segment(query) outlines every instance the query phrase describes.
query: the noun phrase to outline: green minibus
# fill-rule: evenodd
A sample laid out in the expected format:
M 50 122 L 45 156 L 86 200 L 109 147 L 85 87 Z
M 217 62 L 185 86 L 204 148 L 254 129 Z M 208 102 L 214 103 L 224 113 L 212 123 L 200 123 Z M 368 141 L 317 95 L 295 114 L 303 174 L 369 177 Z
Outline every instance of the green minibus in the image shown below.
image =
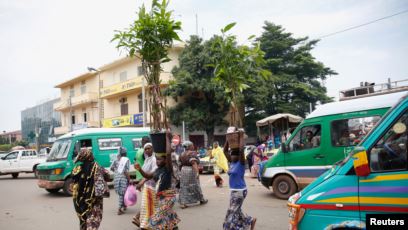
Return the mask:
M 280 150 L 267 161 L 262 163 L 259 176 L 262 184 L 267 188 L 272 187 L 274 195 L 281 199 L 287 199 L 292 195 L 302 188 L 306 186 L 330 168 L 337 162 L 344 159 L 353 148 L 362 141 L 362 140 L 380 119 L 406 92 L 399 92 L 343 101 L 324 104 L 320 106 L 307 117 L 296 129 L 291 135 L 286 142 L 282 144 Z
M 97 163 L 108 170 L 112 178 L 113 173 L 108 169 L 117 156 L 117 149 L 122 146 L 126 148 L 128 153 L 128 157 L 133 165 L 136 152 L 141 148 L 141 140 L 143 136 L 147 136 L 150 132 L 150 128 L 87 128 L 68 133 L 58 138 L 54 143 L 49 154 L 46 162 L 37 166 L 38 180 L 38 186 L 45 189 L 51 193 L 57 193 L 61 188 L 66 195 L 72 195 L 72 185 L 71 172 L 74 166 L 74 160 L 80 148 L 91 148 Z M 135 169 L 131 166 L 130 173 L 133 177 L 135 174 Z

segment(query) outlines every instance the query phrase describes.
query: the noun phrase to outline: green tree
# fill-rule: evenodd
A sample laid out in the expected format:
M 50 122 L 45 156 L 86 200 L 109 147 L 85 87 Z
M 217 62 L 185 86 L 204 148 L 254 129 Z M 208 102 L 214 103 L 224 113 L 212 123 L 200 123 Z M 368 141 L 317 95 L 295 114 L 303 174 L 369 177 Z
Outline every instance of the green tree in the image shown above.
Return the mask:
M 161 64 L 170 61 L 168 54 L 169 49 L 172 47 L 174 40 L 180 40 L 177 31 L 181 30 L 181 22 L 173 20 L 172 11 L 168 11 L 168 0 L 162 0 L 161 2 L 154 0 L 152 2 L 151 12 L 147 12 L 145 6 L 140 7 L 138 14 L 138 19 L 131 24 L 130 28 L 123 31 L 117 31 L 112 41 L 118 41 L 117 48 L 125 50 L 129 56 L 140 55 L 144 71 L 144 75 L 149 87 L 150 97 L 150 104 L 151 118 L 153 126 L 153 130 L 159 131 L 167 127 L 166 108 L 163 104 L 162 93 L 160 87 L 160 75 L 162 71 Z
M 237 44 L 236 36 L 232 35 L 226 34 L 229 30 L 235 26 L 235 23 L 229 24 L 221 30 L 222 36 L 215 36 L 213 46 L 214 54 L 213 63 L 215 76 L 214 81 L 224 88 L 226 97 L 230 105 L 230 126 L 243 127 L 244 107 L 242 104 L 244 98 L 242 92 L 249 87 L 249 83 L 254 81 L 257 76 L 267 77 L 270 73 L 263 69 L 264 60 L 263 58 L 263 54 L 258 43 L 252 47 Z M 253 37 L 252 35 L 249 39 L 250 41 Z
M 318 40 L 310 40 L 306 37 L 300 38 L 293 38 L 292 34 L 287 32 L 280 26 L 269 22 L 265 22 L 264 31 L 258 39 L 261 49 L 265 52 L 266 68 L 272 73 L 272 77 L 268 80 L 266 85 L 270 88 L 266 96 L 268 99 L 262 109 L 267 115 L 283 112 L 288 112 L 303 116 L 309 111 L 309 102 L 314 106 L 318 103 L 324 103 L 329 102 L 333 99 L 327 96 L 327 91 L 321 82 L 331 75 L 336 75 L 337 73 L 315 59 L 311 53 L 312 49 L 316 46 Z
M 184 49 L 179 57 L 179 66 L 174 68 L 172 72 L 174 77 L 167 90 L 166 94 L 173 97 L 178 103 L 175 107 L 169 109 L 169 117 L 172 124 L 180 126 L 184 120 L 190 131 L 199 130 L 205 130 L 208 138 L 208 143 L 213 143 L 214 126 L 220 126 L 225 125 L 224 117 L 226 116 L 229 107 L 225 97 L 224 90 L 220 85 L 213 82 L 214 74 L 214 68 L 209 65 L 213 56 L 212 49 L 212 45 L 214 42 L 214 38 L 206 42 L 196 36 L 191 36 Z

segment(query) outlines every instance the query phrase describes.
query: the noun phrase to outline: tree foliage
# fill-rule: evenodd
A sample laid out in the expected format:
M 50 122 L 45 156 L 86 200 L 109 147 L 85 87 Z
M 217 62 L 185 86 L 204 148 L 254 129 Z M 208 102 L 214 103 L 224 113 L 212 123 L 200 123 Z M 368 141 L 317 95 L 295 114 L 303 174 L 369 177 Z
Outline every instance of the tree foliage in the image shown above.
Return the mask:
M 327 95 L 326 89 L 321 82 L 331 75 L 336 75 L 337 73 L 315 59 L 311 53 L 318 41 L 316 40 L 310 40 L 306 37 L 300 38 L 294 38 L 292 34 L 287 32 L 280 26 L 269 22 L 265 22 L 262 35 L 256 39 L 260 43 L 260 47 L 264 54 L 264 58 L 266 62 L 265 68 L 272 72 L 272 77 L 268 79 L 260 79 L 252 85 L 245 93 L 246 97 L 245 102 L 250 111 L 247 114 L 247 119 L 252 121 L 247 126 L 255 126 L 255 120 L 271 115 L 285 112 L 299 115 L 304 117 L 309 111 L 309 102 L 314 106 L 318 103 L 326 103 L 332 101 Z
M 196 36 L 191 36 L 184 49 L 179 57 L 179 66 L 174 68 L 172 72 L 174 78 L 165 93 L 179 102 L 175 107 L 169 109 L 169 117 L 172 124 L 179 126 L 184 122 L 190 131 L 199 130 L 205 130 L 208 138 L 208 142 L 211 143 L 213 139 L 214 127 L 221 126 L 225 124 L 224 118 L 226 115 L 229 107 L 225 97 L 224 90 L 219 84 L 215 84 L 213 80 L 214 76 L 214 68 L 210 65 L 213 55 L 212 45 L 214 42 L 214 38 L 206 42 Z
M 150 104 L 151 117 L 153 120 L 153 129 L 157 131 L 167 127 L 167 121 L 165 115 L 165 106 L 163 105 L 160 87 L 160 75 L 162 71 L 161 64 L 170 61 L 168 54 L 169 49 L 172 47 L 174 40 L 180 40 L 177 31 L 181 30 L 181 21 L 175 21 L 172 17 L 172 11 L 167 10 L 168 4 L 168 0 L 157 1 L 159 0 L 153 0 L 150 12 L 147 12 L 145 6 L 140 7 L 138 14 L 138 18 L 131 24 L 129 28 L 123 31 L 116 31 L 112 41 L 118 41 L 116 48 L 125 50 L 129 56 L 140 55 L 144 72 L 145 78 L 149 86 L 150 98 Z
M 267 77 L 269 72 L 263 69 L 262 66 L 264 64 L 263 53 L 257 43 L 252 47 L 237 44 L 236 36 L 225 33 L 235 26 L 235 23 L 230 23 L 221 30 L 222 35 L 213 37 L 214 42 L 212 46 L 214 55 L 212 60 L 213 60 L 214 71 L 215 75 L 214 82 L 218 84 L 224 89 L 227 99 L 230 104 L 230 126 L 242 127 L 243 123 L 243 110 L 239 111 L 242 107 L 243 97 L 242 92 L 249 87 L 248 83 L 255 81 L 255 76 L 260 76 Z

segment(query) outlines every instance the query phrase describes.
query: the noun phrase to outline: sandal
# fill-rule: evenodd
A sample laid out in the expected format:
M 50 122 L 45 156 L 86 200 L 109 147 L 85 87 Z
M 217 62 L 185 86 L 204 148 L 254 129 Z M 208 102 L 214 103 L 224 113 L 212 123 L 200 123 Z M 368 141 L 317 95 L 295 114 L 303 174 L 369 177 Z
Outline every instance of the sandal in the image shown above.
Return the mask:
M 200 201 L 200 205 L 204 205 L 204 204 L 208 203 L 208 199 L 203 199 L 205 200 Z
M 184 204 L 183 204 L 181 205 L 180 206 L 181 209 L 186 209 L 188 206 Z
M 125 213 L 124 212 L 122 209 L 119 209 L 117 213 L 117 215 L 121 215 Z

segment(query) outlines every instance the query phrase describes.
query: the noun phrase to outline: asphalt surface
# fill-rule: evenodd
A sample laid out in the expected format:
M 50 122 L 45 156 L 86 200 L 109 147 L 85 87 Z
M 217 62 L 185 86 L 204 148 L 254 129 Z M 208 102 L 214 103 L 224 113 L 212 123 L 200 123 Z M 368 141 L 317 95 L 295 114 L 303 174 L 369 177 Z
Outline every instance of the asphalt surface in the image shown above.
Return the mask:
M 44 190 L 37 187 L 35 179 L 32 174 L 20 174 L 19 179 L 12 179 L 10 175 L 0 176 L 0 230 L 22 230 L 26 229 L 35 230 L 66 230 L 79 229 L 79 223 L 74 210 L 72 199 L 61 194 L 50 194 Z M 200 206 L 192 206 L 186 209 L 180 209 L 176 203 L 175 208 L 182 222 L 179 225 L 179 229 L 184 230 L 184 229 L 205 230 L 222 229 L 222 225 L 229 203 L 229 191 L 227 186 L 220 188 L 216 188 L 212 175 L 201 175 L 200 178 L 205 197 L 209 200 L 208 204 Z M 256 229 L 288 229 L 288 215 L 286 205 L 286 201 L 275 198 L 272 193 L 264 188 L 256 179 L 247 177 L 246 178 L 248 190 L 248 195 L 243 206 L 243 211 L 249 215 L 257 218 Z M 104 200 L 103 218 L 100 229 L 105 230 L 113 229 L 118 230 L 137 229 L 131 222 L 132 217 L 139 210 L 140 198 L 136 205 L 128 208 L 127 212 L 123 215 L 119 216 L 116 214 L 117 210 L 117 197 L 113 189 L 111 189 L 111 197 Z M 227 174 L 223 174 L 225 181 L 227 185 Z

